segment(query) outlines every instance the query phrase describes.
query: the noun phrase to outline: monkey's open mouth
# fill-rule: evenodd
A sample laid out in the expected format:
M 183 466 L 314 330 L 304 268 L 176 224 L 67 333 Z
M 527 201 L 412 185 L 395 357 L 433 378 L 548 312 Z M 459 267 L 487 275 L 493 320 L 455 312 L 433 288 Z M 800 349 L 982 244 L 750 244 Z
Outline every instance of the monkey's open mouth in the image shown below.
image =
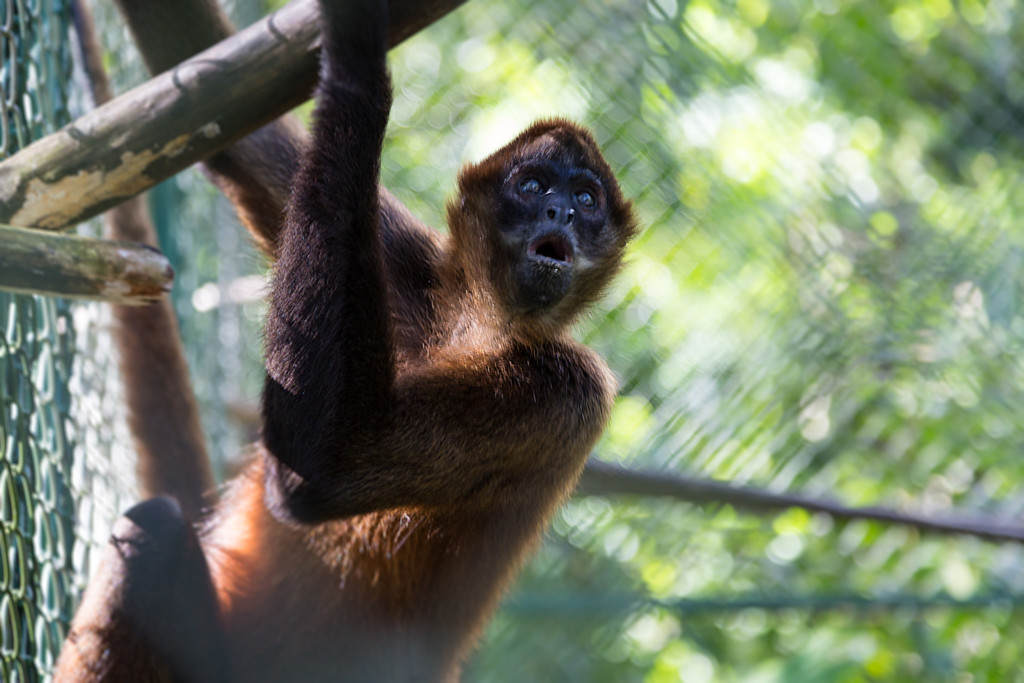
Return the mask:
M 528 254 L 533 257 L 538 257 L 552 261 L 557 262 L 558 265 L 564 265 L 571 264 L 573 259 L 573 251 L 571 246 L 567 240 L 560 236 L 555 235 L 541 238 L 531 244 L 528 248 Z

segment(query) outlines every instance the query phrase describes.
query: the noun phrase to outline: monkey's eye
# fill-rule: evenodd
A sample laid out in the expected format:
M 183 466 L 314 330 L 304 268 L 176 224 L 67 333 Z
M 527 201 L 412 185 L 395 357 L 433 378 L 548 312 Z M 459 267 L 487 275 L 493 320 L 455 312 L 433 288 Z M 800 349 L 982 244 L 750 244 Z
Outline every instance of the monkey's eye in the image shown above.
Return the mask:
M 582 205 L 589 208 L 596 206 L 596 200 L 593 194 L 587 191 L 578 191 L 575 195 L 576 200 Z
M 542 190 L 542 185 L 538 179 L 530 177 L 522 179 L 519 183 L 519 190 L 526 193 L 540 193 Z

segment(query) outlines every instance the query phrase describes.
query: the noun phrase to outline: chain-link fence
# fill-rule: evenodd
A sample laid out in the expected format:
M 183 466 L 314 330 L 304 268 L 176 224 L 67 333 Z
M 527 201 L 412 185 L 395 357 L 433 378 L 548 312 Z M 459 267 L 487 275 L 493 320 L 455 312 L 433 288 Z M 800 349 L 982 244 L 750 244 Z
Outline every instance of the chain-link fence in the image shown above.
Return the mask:
M 420 217 L 438 227 L 460 162 L 484 156 L 536 116 L 568 115 L 592 126 L 646 225 L 626 269 L 579 335 L 605 355 L 621 381 L 621 394 L 598 457 L 660 472 L 746 485 L 767 500 L 785 493 L 949 521 L 1024 528 L 1021 346 L 1024 341 L 1021 141 L 1024 137 L 1024 10 L 1016 0 L 613 0 L 475 0 L 391 53 L 396 96 L 383 170 L 384 182 Z M 1018 545 L 924 532 L 922 525 L 839 518 L 794 507 L 777 514 L 737 507 L 719 490 L 701 504 L 652 496 L 579 496 L 559 515 L 544 547 L 514 588 L 465 672 L 472 681 L 1024 681 L 1024 553 Z M 112 515 L 132 498 L 130 451 L 124 448 L 101 305 L 74 307 L 78 357 L 70 374 L 70 316 L 52 300 L 0 297 L 0 439 L 4 444 L 0 590 L 4 680 L 28 680 L 47 667 L 68 615 L 72 568 L 87 567 L 89 543 L 72 542 L 70 480 L 77 508 L 76 539 L 104 538 Z M 253 405 L 261 382 L 258 281 L 263 268 L 226 206 L 196 172 L 188 172 L 150 193 L 163 244 L 178 273 L 174 296 L 212 450 L 225 471 L 251 434 Z M 68 55 L 61 39 L 66 8 L 40 1 L 7 4 L 2 29 L 5 154 L 62 120 Z M 110 3 L 94 3 L 111 70 L 121 90 L 143 77 Z M 237 1 L 232 8 L 241 24 L 270 9 L 257 0 Z M 75 412 L 67 420 L 69 373 Z
M 74 546 L 74 496 L 69 486 L 75 431 L 69 419 L 70 404 L 69 383 L 73 353 L 73 335 L 68 305 L 51 299 L 0 293 L 0 490 L 0 678 L 4 681 L 34 681 L 52 665 L 70 618 L 75 593 Z M 59 0 L 28 2 L 9 0 L 0 3 L 0 159 L 69 121 L 67 87 L 71 69 L 71 56 L 66 38 L 68 7 Z

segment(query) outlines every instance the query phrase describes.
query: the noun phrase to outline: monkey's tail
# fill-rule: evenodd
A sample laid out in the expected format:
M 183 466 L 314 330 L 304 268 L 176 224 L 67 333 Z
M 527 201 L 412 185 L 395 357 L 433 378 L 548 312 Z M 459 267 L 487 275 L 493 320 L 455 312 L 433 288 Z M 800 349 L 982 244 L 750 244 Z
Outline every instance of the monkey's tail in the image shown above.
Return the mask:
M 147 306 L 113 306 L 114 324 L 113 336 L 118 350 L 129 424 L 138 456 L 138 478 L 144 496 L 169 495 L 176 498 L 188 519 L 197 521 L 203 508 L 211 502 L 207 497 L 215 494 L 213 476 L 174 313 L 169 297 L 165 296 L 158 303 Z M 112 99 L 113 92 L 102 62 L 102 50 L 97 39 L 90 10 L 85 0 L 74 0 L 70 7 L 95 105 L 99 106 Z M 128 240 L 157 246 L 156 232 L 143 197 L 135 196 L 105 214 L 106 235 L 111 239 Z

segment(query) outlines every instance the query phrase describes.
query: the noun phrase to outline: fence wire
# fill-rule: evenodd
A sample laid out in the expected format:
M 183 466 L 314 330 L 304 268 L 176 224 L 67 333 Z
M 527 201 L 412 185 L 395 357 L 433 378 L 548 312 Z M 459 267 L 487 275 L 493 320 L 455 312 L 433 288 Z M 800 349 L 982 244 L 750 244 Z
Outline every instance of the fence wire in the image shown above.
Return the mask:
M 69 306 L 53 299 L 0 293 L 0 542 L 0 678 L 4 681 L 36 681 L 50 669 L 65 632 L 75 597 L 74 528 L 75 497 L 69 485 L 75 434 L 69 419 L 70 403 L 69 385 L 74 345 Z M 59 0 L 29 2 L 0 1 L 0 159 L 69 121 L 66 89 L 72 66 L 66 35 L 68 8 Z
M 439 227 L 461 161 L 480 159 L 537 116 L 566 115 L 591 125 L 646 226 L 625 271 L 578 335 L 606 356 L 620 379 L 621 393 L 598 456 L 637 467 L 942 516 L 991 515 L 1012 523 L 1024 517 L 1023 311 L 1022 144 L 1024 137 L 1024 9 L 1017 0 L 611 0 L 475 0 L 391 53 L 395 100 L 383 168 L 383 180 L 418 216 Z M 797 508 L 771 516 L 650 497 L 585 496 L 571 500 L 490 628 L 464 674 L 470 681 L 1024 681 L 1024 553 L 1020 548 L 865 521 L 842 522 Z M 76 306 L 74 316 L 50 300 L 0 297 L 0 372 L 3 518 L 0 584 L 4 680 L 32 680 L 47 667 L 68 615 L 69 595 L 112 516 L 132 499 L 131 453 L 124 445 L 102 306 Z M 223 472 L 252 435 L 252 406 L 261 381 L 259 281 L 265 270 L 223 202 L 198 174 L 189 171 L 150 193 L 162 240 L 178 274 L 174 295 L 211 446 Z M 59 37 L 64 4 L 7 1 L 2 24 L 4 154 L 62 121 L 68 56 Z M 105 0 L 95 5 L 109 64 L 120 90 L 144 78 L 116 14 Z M 269 3 L 239 0 L 230 7 L 241 24 L 269 10 Z M 71 328 L 76 329 L 78 359 L 70 366 Z

